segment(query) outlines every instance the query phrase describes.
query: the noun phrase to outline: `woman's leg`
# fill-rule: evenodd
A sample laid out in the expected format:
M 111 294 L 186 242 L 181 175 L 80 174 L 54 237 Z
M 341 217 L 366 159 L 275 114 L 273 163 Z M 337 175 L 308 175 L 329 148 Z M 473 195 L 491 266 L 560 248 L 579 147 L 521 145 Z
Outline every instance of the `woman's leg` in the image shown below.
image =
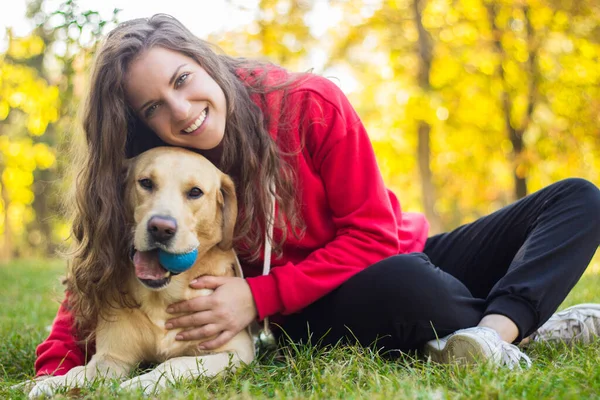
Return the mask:
M 518 328 L 517 341 L 527 337 L 548 319 L 561 303 L 582 275 L 600 243 L 600 191 L 593 184 L 581 179 L 568 179 L 556 183 L 492 214 L 448 233 L 435 236 L 429 239 L 424 250 L 434 264 L 463 282 L 475 297 L 485 299 L 484 316 L 504 316 Z
M 483 299 L 474 298 L 466 287 L 456 278 L 434 266 L 423 253 L 394 256 L 375 264 L 355 275 L 337 289 L 300 312 L 286 317 L 282 330 L 295 342 L 310 341 L 314 344 L 327 345 L 342 341 L 348 343 L 359 343 L 364 346 L 374 345 L 381 350 L 397 349 L 404 351 L 419 349 L 429 340 L 448 335 L 458 329 L 476 325 L 482 317 L 485 304 Z
M 299 313 L 287 317 L 282 327 L 293 341 L 309 340 L 308 331 L 313 343 L 329 344 L 344 340 L 369 345 L 377 341 L 378 348 L 406 350 L 419 349 L 427 341 L 479 324 L 484 316 L 502 315 L 518 328 L 518 339 L 526 337 L 550 317 L 583 273 L 600 242 L 600 191 L 590 183 L 579 179 L 569 179 L 552 185 L 490 215 L 450 232 L 429 238 L 423 254 L 400 255 L 382 261 L 357 274 L 336 290 Z

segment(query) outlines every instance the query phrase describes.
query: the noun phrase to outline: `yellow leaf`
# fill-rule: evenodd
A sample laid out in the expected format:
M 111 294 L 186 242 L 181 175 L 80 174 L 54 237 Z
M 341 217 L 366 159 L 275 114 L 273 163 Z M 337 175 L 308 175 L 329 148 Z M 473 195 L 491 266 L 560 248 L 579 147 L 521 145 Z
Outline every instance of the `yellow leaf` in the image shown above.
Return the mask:
M 35 155 L 35 161 L 38 168 L 43 169 L 47 169 L 54 165 L 56 158 L 54 152 L 46 145 L 42 143 L 34 144 L 33 150 Z
M 45 46 L 43 40 L 39 36 L 33 35 L 28 36 L 20 38 L 11 37 L 9 41 L 8 53 L 12 58 L 17 59 L 25 59 L 30 58 L 36 56 L 40 54 L 44 51 Z
M 10 109 L 8 102 L 4 101 L 5 100 L 0 100 L 0 121 L 5 120 L 8 116 Z

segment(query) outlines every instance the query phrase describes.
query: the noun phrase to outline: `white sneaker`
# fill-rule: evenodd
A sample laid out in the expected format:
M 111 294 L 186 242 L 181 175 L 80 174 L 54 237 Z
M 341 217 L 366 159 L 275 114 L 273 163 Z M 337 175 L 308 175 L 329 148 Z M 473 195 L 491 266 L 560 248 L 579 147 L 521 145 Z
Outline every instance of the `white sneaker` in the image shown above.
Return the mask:
M 568 344 L 575 343 L 579 343 L 588 344 L 600 336 L 600 304 L 594 304 L 593 303 L 576 305 L 554 314 L 551 318 L 529 337 L 533 342 L 564 342 Z
M 531 359 L 516 346 L 503 341 L 495 330 L 485 327 L 473 327 L 460 330 L 443 338 L 432 340 L 426 343 L 424 351 L 426 356 L 439 363 L 447 364 L 451 363 L 466 364 L 472 364 L 484 362 L 488 362 L 493 365 L 502 366 L 506 366 L 510 369 L 516 368 L 521 369 L 521 361 L 524 362 L 527 368 L 531 366 Z

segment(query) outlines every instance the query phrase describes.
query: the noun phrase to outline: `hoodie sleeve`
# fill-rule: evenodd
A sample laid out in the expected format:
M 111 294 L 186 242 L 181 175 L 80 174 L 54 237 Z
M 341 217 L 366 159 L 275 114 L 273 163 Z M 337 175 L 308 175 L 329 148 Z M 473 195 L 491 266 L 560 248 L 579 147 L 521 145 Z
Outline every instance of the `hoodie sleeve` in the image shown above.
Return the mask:
M 269 275 L 253 277 L 247 279 L 254 297 L 260 319 L 279 313 L 286 314 L 297 312 L 332 291 L 359 271 L 385 258 L 399 253 L 398 220 L 388 192 L 378 167 L 372 145 L 363 124 L 343 93 L 336 85 L 324 78 L 314 78 L 318 80 L 305 89 L 295 93 L 292 99 L 299 107 L 304 116 L 297 122 L 306 126 L 305 147 L 302 152 L 308 166 L 305 171 L 299 171 L 299 182 L 305 174 L 316 174 L 324 189 L 323 204 L 303 204 L 303 216 L 309 231 L 311 224 L 321 224 L 323 217 L 314 213 L 313 209 L 327 209 L 327 218 L 332 226 L 333 235 L 327 243 L 314 250 L 301 261 L 295 264 L 290 262 L 272 269 Z M 298 191 L 312 190 L 312 187 L 299 187 Z
M 64 375 L 71 369 L 77 366 L 84 365 L 86 357 L 84 351 L 77 343 L 77 339 L 74 333 L 74 320 L 67 305 L 67 299 L 65 299 L 61 305 L 55 318 L 48 338 L 39 345 L 36 350 L 36 357 L 35 366 L 36 376 L 49 375 Z

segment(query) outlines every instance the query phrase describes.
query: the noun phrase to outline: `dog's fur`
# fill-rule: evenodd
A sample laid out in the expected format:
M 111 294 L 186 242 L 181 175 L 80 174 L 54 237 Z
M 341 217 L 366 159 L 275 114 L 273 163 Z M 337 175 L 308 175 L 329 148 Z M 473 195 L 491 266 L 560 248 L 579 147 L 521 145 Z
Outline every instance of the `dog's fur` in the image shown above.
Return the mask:
M 122 388 L 139 388 L 150 394 L 171 382 L 198 377 L 215 375 L 229 367 L 237 367 L 241 362 L 250 363 L 254 357 L 254 346 L 249 334 L 245 329 L 223 346 L 211 352 L 198 350 L 199 341 L 176 341 L 175 337 L 180 330 L 165 330 L 165 321 L 174 316 L 165 312 L 169 304 L 199 296 L 208 295 L 213 291 L 190 289 L 189 284 L 192 279 L 201 275 L 232 276 L 241 274 L 232 245 L 237 208 L 234 186 L 231 179 L 202 156 L 183 149 L 161 147 L 145 152 L 132 161 L 128 174 L 127 199 L 132 208 L 134 222 L 133 243 L 137 251 L 144 252 L 159 248 L 174 253 L 185 252 L 192 248 L 198 247 L 198 257 L 192 268 L 176 276 L 166 272 L 164 278 L 151 280 L 139 279 L 137 268 L 132 265 L 131 278 L 128 283 L 129 292 L 141 307 L 114 309 L 107 319 L 99 319 L 96 331 L 96 353 L 86 367 L 76 367 L 63 376 L 49 378 L 38 383 L 30 393 L 30 397 L 53 394 L 60 387 L 81 386 L 99 376 L 114 378 L 125 378 L 140 361 L 162 363 L 150 372 L 124 382 Z M 153 239 L 148 222 L 154 216 L 167 217 L 177 222 L 177 231 L 170 240 L 160 243 Z M 192 188 L 199 188 L 204 194 L 195 199 L 189 194 Z

